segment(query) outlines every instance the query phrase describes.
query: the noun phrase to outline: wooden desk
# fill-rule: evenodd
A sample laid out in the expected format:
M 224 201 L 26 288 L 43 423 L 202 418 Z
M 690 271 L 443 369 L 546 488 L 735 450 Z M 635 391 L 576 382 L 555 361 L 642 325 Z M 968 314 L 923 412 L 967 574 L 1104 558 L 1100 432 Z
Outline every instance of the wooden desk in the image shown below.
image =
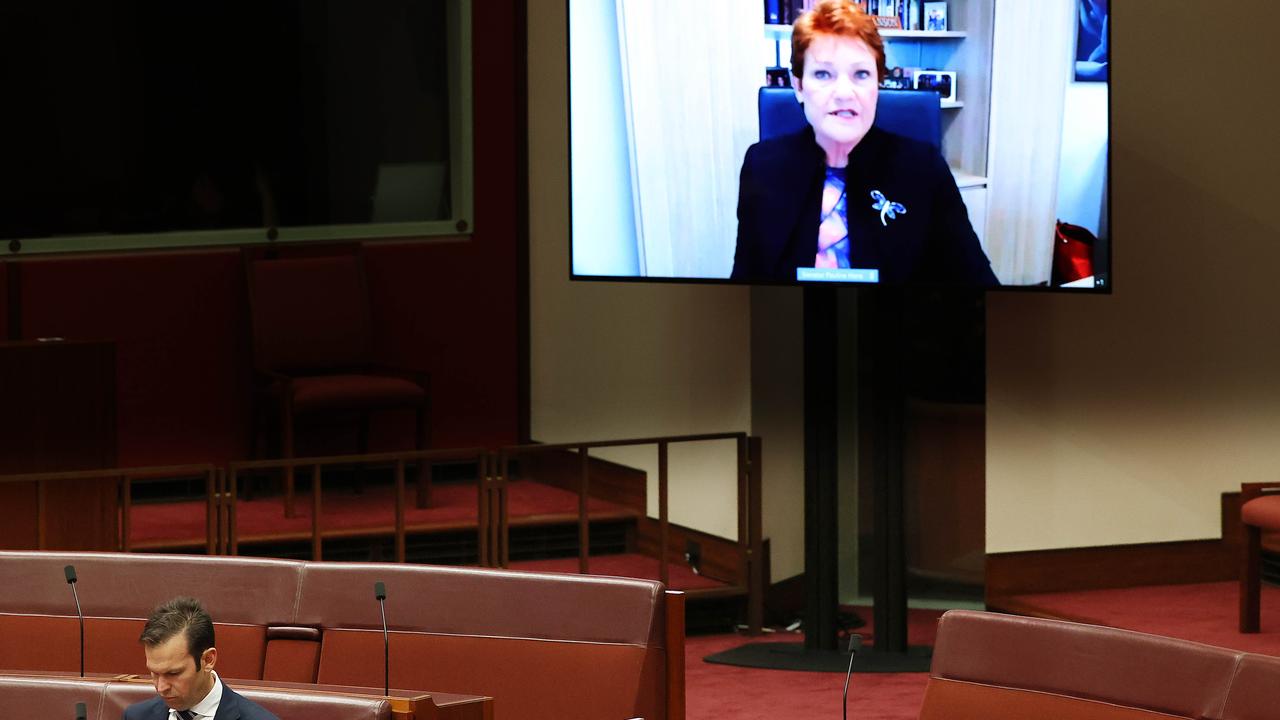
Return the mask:
M 109 342 L 52 342 L 22 341 L 0 343 L 0 475 L 106 468 L 114 467 L 116 459 L 116 421 L 115 346 Z M 47 484 L 43 500 L 46 549 L 105 550 L 116 549 L 119 527 L 117 490 L 114 481 L 86 480 Z M 4 522 L 0 524 L 0 549 L 37 549 L 39 493 L 35 483 L 22 483 L 0 483 L 0 507 L 5 508 Z

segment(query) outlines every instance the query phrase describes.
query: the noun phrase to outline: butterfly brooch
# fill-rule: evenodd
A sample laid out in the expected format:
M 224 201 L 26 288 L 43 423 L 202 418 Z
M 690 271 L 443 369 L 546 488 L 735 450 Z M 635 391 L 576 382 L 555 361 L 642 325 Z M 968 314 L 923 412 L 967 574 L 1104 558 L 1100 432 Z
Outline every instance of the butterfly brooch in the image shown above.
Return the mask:
M 873 209 L 880 212 L 880 220 L 883 226 L 887 226 L 887 220 L 896 219 L 898 213 L 903 214 L 907 212 L 905 207 L 899 203 L 888 200 L 883 193 L 877 190 L 873 190 L 870 194 L 872 198 L 876 201 L 873 205 Z

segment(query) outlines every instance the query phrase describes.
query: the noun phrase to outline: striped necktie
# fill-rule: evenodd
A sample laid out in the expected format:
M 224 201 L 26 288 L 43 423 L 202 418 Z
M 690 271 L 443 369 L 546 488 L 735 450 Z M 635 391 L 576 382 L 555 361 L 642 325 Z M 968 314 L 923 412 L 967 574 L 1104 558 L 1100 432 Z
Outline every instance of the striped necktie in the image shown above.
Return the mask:
M 191 710 L 177 710 L 175 712 L 179 720 L 193 720 L 198 716 Z

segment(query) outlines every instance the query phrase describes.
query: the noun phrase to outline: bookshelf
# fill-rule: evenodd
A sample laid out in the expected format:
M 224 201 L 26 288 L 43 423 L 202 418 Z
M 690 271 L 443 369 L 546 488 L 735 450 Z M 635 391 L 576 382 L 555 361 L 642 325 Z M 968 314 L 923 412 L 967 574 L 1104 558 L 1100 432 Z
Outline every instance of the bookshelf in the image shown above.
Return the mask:
M 940 39 L 962 39 L 968 36 L 968 32 L 959 30 L 937 31 L 881 29 L 880 33 L 884 39 L 917 39 L 921 40 Z M 765 24 L 765 31 L 766 38 L 777 41 L 789 41 L 793 26 L 786 24 Z
M 967 37 L 968 32 L 956 30 L 940 31 L 908 30 L 901 30 L 885 29 L 880 31 L 882 37 L 888 39 L 955 39 Z

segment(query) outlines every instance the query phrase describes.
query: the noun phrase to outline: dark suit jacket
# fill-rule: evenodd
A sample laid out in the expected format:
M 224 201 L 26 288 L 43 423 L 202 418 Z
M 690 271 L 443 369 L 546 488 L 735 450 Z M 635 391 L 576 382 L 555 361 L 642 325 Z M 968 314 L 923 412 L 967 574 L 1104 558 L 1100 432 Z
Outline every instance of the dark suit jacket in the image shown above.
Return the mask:
M 983 287 L 999 285 L 967 217 L 967 212 L 946 161 L 931 145 L 895 135 L 873 127 L 849 155 L 846 182 L 851 268 L 879 268 L 881 284 L 919 283 Z M 732 280 L 794 283 L 797 267 L 814 267 L 825 172 L 825 154 L 817 144 L 811 127 L 799 133 L 768 139 L 749 147 L 741 171 L 738 207 L 738 233 Z M 878 191 L 907 210 L 882 225 L 880 212 L 873 209 L 872 191 Z
M 279 720 L 276 716 L 255 703 L 232 691 L 224 681 L 222 696 L 214 720 Z M 147 700 L 130 706 L 124 711 L 123 720 L 166 720 L 169 716 L 169 707 L 157 696 Z

